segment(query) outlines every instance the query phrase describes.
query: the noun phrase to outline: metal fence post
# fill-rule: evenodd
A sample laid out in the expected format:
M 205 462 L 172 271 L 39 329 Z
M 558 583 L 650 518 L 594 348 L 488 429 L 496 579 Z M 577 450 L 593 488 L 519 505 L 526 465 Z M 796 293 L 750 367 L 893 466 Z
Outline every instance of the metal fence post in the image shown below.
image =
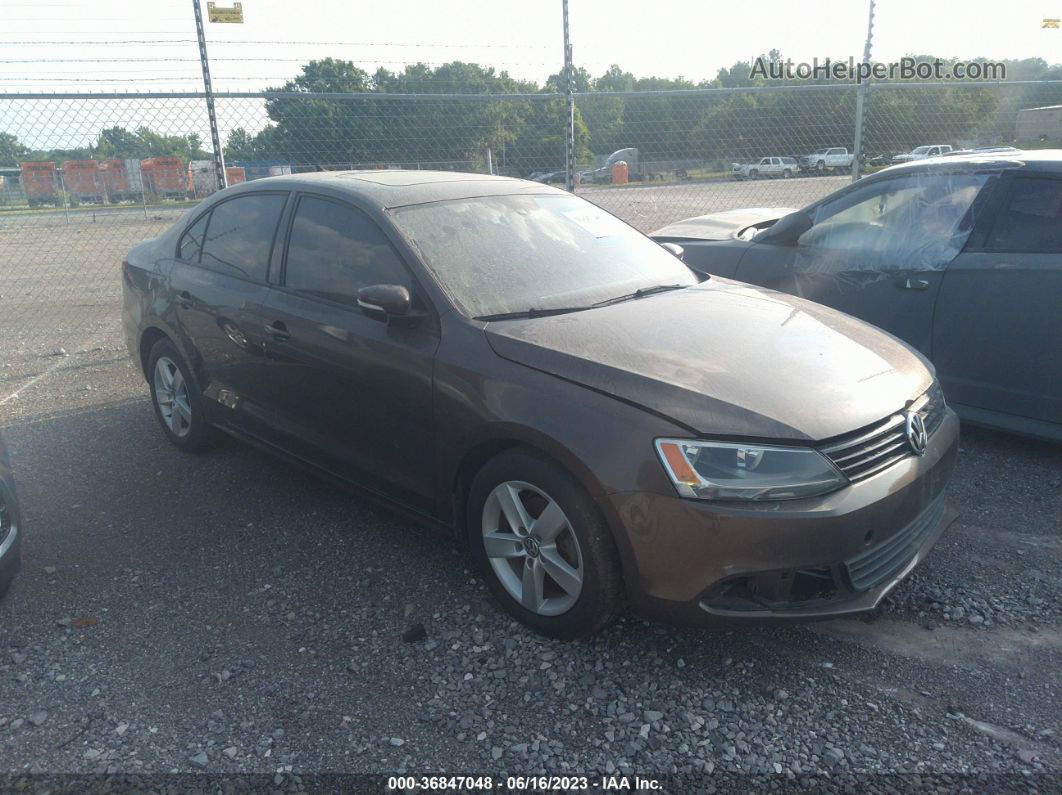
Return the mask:
M 212 88 L 203 22 L 199 0 L 192 0 L 194 10 L 207 107 L 212 144 L 214 152 L 214 163 L 216 180 L 219 191 L 227 186 L 224 158 L 219 135 Z
M 865 76 L 860 84 L 857 92 L 853 158 L 852 165 L 852 180 L 857 181 L 860 177 L 862 153 L 862 142 L 864 119 L 864 111 L 866 94 L 869 86 L 869 76 Z M 863 58 L 863 63 L 869 64 L 870 60 L 875 6 L 875 0 L 869 0 L 868 29 Z
M 569 26 L 568 0 L 562 0 L 564 51 L 564 68 L 566 88 L 566 111 L 565 120 L 566 128 L 564 132 L 565 148 L 565 160 L 566 188 L 569 192 L 573 192 L 575 187 L 574 173 L 575 165 L 574 161 L 575 153 L 574 130 L 574 71 L 572 61 L 572 49 L 570 41 Z

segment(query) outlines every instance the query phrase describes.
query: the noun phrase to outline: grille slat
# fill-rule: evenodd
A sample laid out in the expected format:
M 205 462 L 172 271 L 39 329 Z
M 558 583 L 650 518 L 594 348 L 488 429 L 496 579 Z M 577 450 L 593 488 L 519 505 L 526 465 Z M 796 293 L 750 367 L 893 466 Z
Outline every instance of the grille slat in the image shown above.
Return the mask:
M 892 578 L 905 567 L 914 556 L 928 534 L 936 525 L 943 514 L 945 506 L 943 496 L 936 499 L 926 510 L 906 527 L 882 543 L 845 563 L 846 573 L 853 588 L 860 591 L 870 589 Z
M 834 440 L 819 447 L 851 482 L 856 482 L 882 471 L 913 453 L 908 444 L 905 429 L 906 418 L 902 412 L 888 417 L 873 425 Z M 930 436 L 937 430 L 943 420 L 946 405 L 939 384 L 935 384 L 912 404 L 912 409 L 921 415 Z

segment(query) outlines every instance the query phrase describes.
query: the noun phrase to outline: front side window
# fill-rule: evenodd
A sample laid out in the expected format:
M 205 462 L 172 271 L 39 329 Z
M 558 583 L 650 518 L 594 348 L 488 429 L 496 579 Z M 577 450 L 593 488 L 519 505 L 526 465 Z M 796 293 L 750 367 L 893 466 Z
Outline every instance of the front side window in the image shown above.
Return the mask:
M 190 262 L 199 262 L 200 253 L 203 241 L 203 237 L 206 229 L 210 214 L 206 213 L 193 224 L 182 236 L 178 245 L 178 258 Z
M 387 238 L 374 222 L 358 209 L 338 202 L 305 195 L 299 200 L 289 240 L 285 270 L 285 286 L 311 295 L 356 305 L 358 290 L 362 287 L 379 284 L 396 284 L 409 287 L 411 283 L 408 273 Z
M 986 249 L 1004 251 L 1062 253 L 1062 179 L 1038 178 L 1021 178 L 1014 181 L 1011 193 L 996 219 L 986 243 Z
M 275 233 L 286 199 L 284 194 L 248 194 L 217 204 L 211 212 L 202 249 L 201 262 L 204 266 L 256 281 L 266 281 Z
M 698 279 L 681 261 L 644 235 L 585 200 L 567 194 L 498 196 L 437 202 L 394 209 L 393 219 L 418 248 L 435 277 L 463 311 L 473 317 L 506 313 L 589 305 L 648 287 L 697 284 Z
M 973 217 L 967 213 L 991 175 L 983 173 L 929 174 L 920 173 L 870 183 L 819 205 L 812 214 L 813 226 L 799 238 L 804 268 L 813 269 L 833 261 L 830 257 L 818 256 L 818 252 L 850 252 L 844 259 L 848 268 L 869 270 L 943 268 L 962 248 L 972 229 Z

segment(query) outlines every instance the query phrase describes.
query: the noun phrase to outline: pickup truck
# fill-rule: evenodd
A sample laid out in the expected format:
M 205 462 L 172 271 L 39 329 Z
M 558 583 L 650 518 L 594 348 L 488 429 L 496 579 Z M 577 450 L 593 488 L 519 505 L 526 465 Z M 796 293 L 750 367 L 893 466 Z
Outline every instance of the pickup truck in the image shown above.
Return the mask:
M 740 180 L 748 178 L 753 179 L 759 177 L 779 177 L 788 178 L 799 172 L 799 165 L 796 159 L 792 157 L 769 156 L 761 158 L 758 162 L 742 164 L 732 163 L 731 177 Z
M 823 173 L 831 169 L 850 169 L 855 156 L 844 147 L 827 147 L 818 150 L 800 159 L 801 170 Z
M 904 163 L 945 155 L 951 152 L 953 147 L 949 145 L 923 145 L 916 148 L 907 153 L 903 153 L 893 156 L 892 163 Z

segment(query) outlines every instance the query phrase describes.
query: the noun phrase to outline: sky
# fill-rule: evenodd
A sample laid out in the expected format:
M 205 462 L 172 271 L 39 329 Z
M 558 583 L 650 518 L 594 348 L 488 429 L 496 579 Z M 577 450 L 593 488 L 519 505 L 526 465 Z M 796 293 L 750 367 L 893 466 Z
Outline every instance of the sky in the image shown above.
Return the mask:
M 410 62 L 474 61 L 540 83 L 563 64 L 561 0 L 385 0 L 243 0 L 245 24 L 206 24 L 215 90 L 252 90 L 278 85 L 298 72 L 301 62 L 327 56 L 349 59 L 371 72 L 379 65 L 395 70 Z M 798 61 L 819 57 L 861 57 L 866 34 L 868 2 L 861 0 L 760 0 L 744 3 L 703 0 L 570 0 L 571 32 L 575 62 L 597 76 L 615 62 L 637 75 L 684 76 L 695 81 L 713 77 L 717 70 L 775 48 Z M 1 0 L 0 7 L 0 91 L 200 90 L 202 86 L 191 0 Z M 1062 61 L 1062 30 L 1041 30 L 1043 17 L 1062 17 L 1062 0 L 934 0 L 880 0 L 877 5 L 873 56 L 879 60 L 894 60 L 910 52 L 959 57 L 1020 58 L 1039 56 L 1052 63 Z

